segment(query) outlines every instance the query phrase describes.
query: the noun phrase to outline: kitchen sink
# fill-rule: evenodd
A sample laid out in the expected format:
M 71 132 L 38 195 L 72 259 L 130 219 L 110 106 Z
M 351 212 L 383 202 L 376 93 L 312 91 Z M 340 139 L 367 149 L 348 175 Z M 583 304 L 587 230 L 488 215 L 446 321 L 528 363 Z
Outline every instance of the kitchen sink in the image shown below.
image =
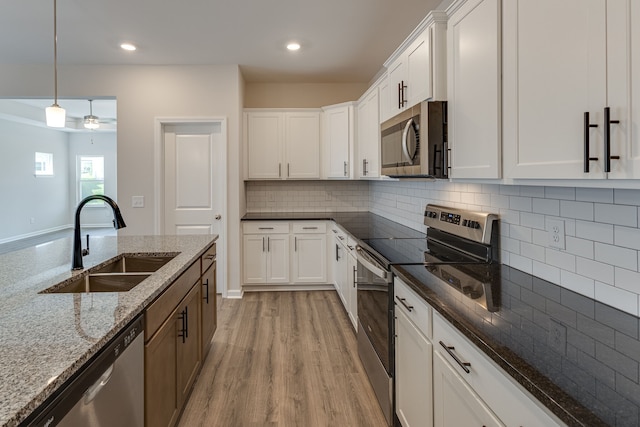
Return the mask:
M 144 280 L 149 277 L 151 273 L 98 273 L 94 274 L 89 274 L 75 280 L 63 286 L 55 286 L 42 292 L 44 293 L 75 293 L 98 292 L 125 292 L 130 290 Z
M 149 256 L 125 255 L 120 258 L 118 258 L 93 272 L 94 273 L 151 273 L 156 271 L 174 258 L 176 256 Z
M 114 258 L 98 268 L 91 269 L 85 274 L 73 280 L 60 283 L 42 291 L 41 293 L 80 293 L 103 292 L 128 292 L 174 258 L 178 254 L 162 255 L 125 255 Z

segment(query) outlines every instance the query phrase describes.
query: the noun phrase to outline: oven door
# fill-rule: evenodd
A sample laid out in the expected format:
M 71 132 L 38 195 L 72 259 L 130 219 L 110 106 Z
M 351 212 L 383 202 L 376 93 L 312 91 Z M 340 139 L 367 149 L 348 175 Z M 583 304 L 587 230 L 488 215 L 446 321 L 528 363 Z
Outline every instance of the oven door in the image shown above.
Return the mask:
M 360 246 L 357 246 L 357 280 L 358 348 L 359 355 L 371 384 L 385 416 L 390 426 L 393 414 L 392 404 L 393 400 L 393 343 L 389 340 L 393 335 L 393 301 L 392 275 L 376 258 Z

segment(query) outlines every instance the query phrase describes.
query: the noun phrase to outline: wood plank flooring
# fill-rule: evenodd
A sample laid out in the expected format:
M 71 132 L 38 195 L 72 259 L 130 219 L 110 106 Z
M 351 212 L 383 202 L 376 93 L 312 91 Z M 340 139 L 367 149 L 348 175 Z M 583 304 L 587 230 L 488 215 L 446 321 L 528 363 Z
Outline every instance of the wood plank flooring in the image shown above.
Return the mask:
M 306 427 L 341 426 L 384 427 L 386 422 L 358 357 L 356 337 L 336 293 L 332 291 L 265 292 L 245 293 L 242 300 L 222 300 L 219 310 L 218 326 L 212 347 L 179 423 L 181 427 L 208 426 L 240 427 L 267 426 L 302 426 Z

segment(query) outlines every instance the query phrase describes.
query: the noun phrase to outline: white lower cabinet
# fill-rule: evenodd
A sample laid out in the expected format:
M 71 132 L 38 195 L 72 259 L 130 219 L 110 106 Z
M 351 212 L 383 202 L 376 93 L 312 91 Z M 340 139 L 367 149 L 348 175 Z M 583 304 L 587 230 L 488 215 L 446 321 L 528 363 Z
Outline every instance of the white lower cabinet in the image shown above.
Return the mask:
M 491 427 L 504 425 L 457 373 L 453 367 L 447 362 L 441 354 L 436 352 L 434 356 L 433 367 L 434 422 L 434 426 L 440 427 L 463 426 L 476 426 Z
M 355 242 L 340 228 L 334 225 L 333 230 L 334 235 L 333 248 L 334 260 L 333 258 L 334 285 L 349 318 L 355 330 L 357 331 L 357 289 L 356 285 L 357 263 L 355 253 Z
M 357 261 L 355 255 L 355 245 L 353 249 L 349 249 L 349 255 L 347 261 L 347 272 L 348 276 L 347 287 L 348 300 L 347 309 L 349 318 L 356 332 L 358 327 L 357 312 L 357 283 L 356 279 L 357 271 Z
M 433 415 L 432 406 L 432 400 L 433 394 L 431 385 L 432 379 L 432 344 L 402 310 L 397 308 L 395 320 L 396 336 L 395 340 L 396 356 L 396 413 L 403 427 L 425 427 L 432 426 Z M 472 425 L 470 424 L 449 424 L 452 425 Z
M 243 222 L 243 284 L 248 285 L 269 285 L 324 284 L 328 282 L 327 248 L 326 223 L 315 221 L 274 221 L 264 222 Z
M 423 427 L 480 426 L 490 427 L 503 426 L 560 426 L 564 424 L 546 409 L 462 334 L 421 298 L 407 285 L 396 277 L 394 281 L 396 342 L 395 369 L 396 414 L 403 427 L 419 426 Z
M 292 238 L 293 249 L 292 256 L 292 283 L 327 283 L 327 254 L 326 245 L 327 241 L 325 224 L 293 223 L 293 233 Z

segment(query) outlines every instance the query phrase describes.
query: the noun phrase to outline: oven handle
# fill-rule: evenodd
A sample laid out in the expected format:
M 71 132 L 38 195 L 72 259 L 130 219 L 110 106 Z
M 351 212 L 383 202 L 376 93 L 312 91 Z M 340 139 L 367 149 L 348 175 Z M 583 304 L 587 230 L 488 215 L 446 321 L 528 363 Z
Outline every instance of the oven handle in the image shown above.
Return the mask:
M 387 283 L 391 283 L 391 273 L 384 268 L 375 258 L 364 249 L 361 246 L 357 245 L 356 250 L 357 261 L 374 274 L 378 277 L 385 280 Z

